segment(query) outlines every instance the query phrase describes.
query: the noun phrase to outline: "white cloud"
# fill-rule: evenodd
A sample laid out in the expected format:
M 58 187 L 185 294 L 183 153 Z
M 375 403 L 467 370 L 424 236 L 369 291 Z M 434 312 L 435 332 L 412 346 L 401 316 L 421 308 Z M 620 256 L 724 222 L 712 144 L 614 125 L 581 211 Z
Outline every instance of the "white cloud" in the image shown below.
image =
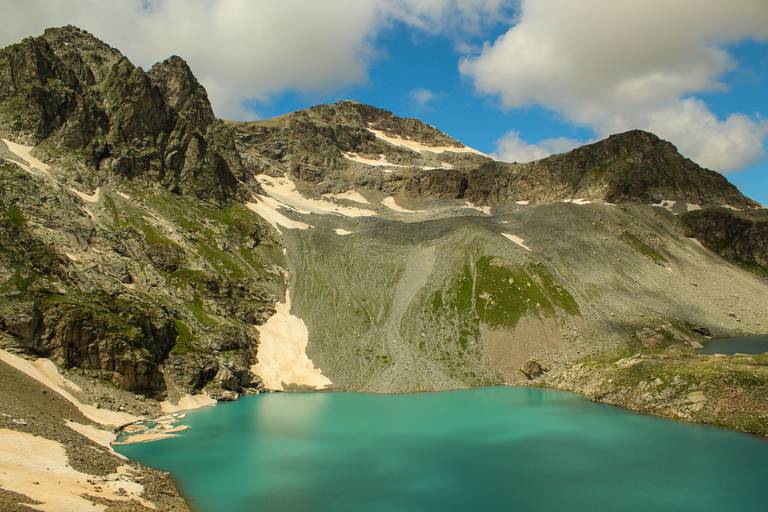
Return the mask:
M 493 43 L 485 45 L 479 55 L 461 60 L 460 71 L 473 78 L 478 92 L 499 95 L 503 106 L 513 108 L 535 104 L 557 111 L 572 122 L 592 127 L 600 135 L 635 128 L 647 129 L 675 143 L 686 154 L 701 164 L 721 170 L 733 170 L 746 166 L 762 156 L 766 126 L 760 119 L 738 114 L 719 120 L 702 101 L 691 97 L 695 92 L 724 89 L 720 77 L 737 65 L 725 49 L 727 44 L 747 38 L 768 38 L 768 3 L 764 0 L 674 0 L 614 0 L 607 2 L 600 0 L 522 0 L 518 22 Z
M 397 21 L 430 33 L 478 29 L 485 20 L 494 19 L 508 0 L 237 0 L 23 0 L 0 0 L 4 20 L 0 25 L 0 47 L 27 36 L 40 34 L 45 27 L 73 24 L 85 29 L 119 49 L 135 63 L 146 68 L 175 53 L 187 60 L 198 78 L 207 87 L 216 113 L 224 117 L 254 117 L 243 105 L 245 99 L 263 100 L 281 91 L 321 92 L 367 80 L 368 66 L 377 54 L 374 41 L 379 32 Z
M 553 154 L 561 153 L 569 151 L 585 143 L 584 142 L 569 138 L 562 137 L 545 139 L 535 144 L 529 143 L 522 139 L 519 132 L 512 130 L 496 141 L 496 150 L 493 156 L 502 161 L 523 163 L 544 158 Z
M 436 93 L 428 89 L 422 88 L 417 88 L 410 91 L 409 96 L 411 100 L 415 104 L 420 107 L 426 107 L 441 97 L 441 94 Z

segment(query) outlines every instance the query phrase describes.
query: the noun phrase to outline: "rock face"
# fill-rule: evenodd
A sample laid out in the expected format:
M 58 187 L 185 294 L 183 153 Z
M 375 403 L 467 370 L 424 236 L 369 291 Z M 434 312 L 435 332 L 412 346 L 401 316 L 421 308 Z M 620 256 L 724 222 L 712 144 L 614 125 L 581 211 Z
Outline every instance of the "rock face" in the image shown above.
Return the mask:
M 113 178 L 142 180 L 145 184 L 158 183 L 175 192 L 194 195 L 200 198 L 224 202 L 238 195 L 237 179 L 242 177 L 242 166 L 232 140 L 222 135 L 220 123 L 215 120 L 205 92 L 182 59 L 174 57 L 156 65 L 147 73 L 135 66 L 119 52 L 79 29 L 70 26 L 58 29 L 49 29 L 40 37 L 26 39 L 19 43 L 0 50 L 0 133 L 33 145 L 45 140 L 58 149 L 77 151 L 83 164 L 98 171 L 98 182 Z
M 525 164 L 499 162 L 477 152 L 469 151 L 460 143 L 418 120 L 398 118 L 390 112 L 353 102 L 344 101 L 331 105 L 321 105 L 264 122 L 229 123 L 238 148 L 250 165 L 277 172 L 284 172 L 312 184 L 318 193 L 349 188 L 365 188 L 417 198 L 467 200 L 479 205 L 498 205 L 514 201 L 545 201 L 577 198 L 610 202 L 630 201 L 656 203 L 667 200 L 704 205 L 730 205 L 739 209 L 758 205 L 745 197 L 719 173 L 704 169 L 678 153 L 673 145 L 648 132 L 633 130 L 562 154 Z M 370 164 L 361 163 L 360 156 Z
M 707 247 L 727 259 L 750 265 L 768 275 L 768 210 L 736 211 L 724 208 L 715 208 L 690 212 L 680 216 L 680 221 L 687 236 L 696 238 Z

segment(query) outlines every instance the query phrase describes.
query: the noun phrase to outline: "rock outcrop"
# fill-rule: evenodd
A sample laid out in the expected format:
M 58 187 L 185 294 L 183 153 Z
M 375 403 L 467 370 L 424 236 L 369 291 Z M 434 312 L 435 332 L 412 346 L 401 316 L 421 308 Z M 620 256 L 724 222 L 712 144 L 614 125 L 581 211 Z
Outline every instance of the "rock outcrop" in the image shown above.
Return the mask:
M 768 210 L 763 209 L 744 211 L 736 211 L 724 208 L 703 209 L 686 213 L 680 217 L 680 222 L 683 227 L 686 236 L 696 238 L 707 247 L 727 259 L 747 265 L 768 275 Z
M 156 65 L 147 73 L 134 65 L 117 50 L 108 46 L 82 30 L 69 26 L 56 29 L 49 29 L 40 37 L 30 38 L 0 50 L 0 134 L 16 141 L 35 145 L 46 140 L 52 149 L 76 152 L 79 162 L 97 171 L 94 179 L 99 183 L 112 179 L 139 180 L 147 185 L 159 183 L 175 193 L 190 194 L 203 199 L 225 202 L 239 195 L 238 180 L 244 172 L 232 140 L 221 133 L 221 123 L 215 120 L 205 92 L 182 59 L 174 57 Z

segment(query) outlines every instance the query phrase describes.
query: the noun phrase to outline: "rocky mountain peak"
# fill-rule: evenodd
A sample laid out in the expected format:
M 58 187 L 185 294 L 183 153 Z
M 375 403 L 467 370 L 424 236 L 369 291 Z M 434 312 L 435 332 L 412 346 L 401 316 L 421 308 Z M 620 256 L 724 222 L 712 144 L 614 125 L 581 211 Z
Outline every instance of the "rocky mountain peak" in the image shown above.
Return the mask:
M 191 124 L 200 129 L 204 129 L 214 122 L 215 118 L 206 90 L 198 81 L 187 63 L 181 57 L 173 56 L 164 61 L 154 65 L 148 73 L 154 83 L 161 91 L 169 107 L 179 115 L 183 117 Z
M 603 140 L 577 148 L 567 153 L 552 156 L 531 164 L 532 168 L 547 168 L 559 180 L 569 184 L 573 194 L 588 197 L 599 197 L 611 202 L 626 200 L 653 203 L 670 200 L 703 205 L 730 205 L 736 207 L 750 207 L 758 204 L 745 197 L 719 173 L 701 167 L 678 152 L 675 146 L 652 133 L 641 130 L 633 130 L 610 136 Z
M 106 78 L 112 66 L 124 57 L 120 51 L 105 43 L 90 33 L 72 25 L 62 27 L 46 29 L 39 39 L 48 43 L 55 54 L 67 67 L 80 70 L 79 78 L 87 83 L 100 82 Z M 88 79 L 88 73 L 92 78 Z

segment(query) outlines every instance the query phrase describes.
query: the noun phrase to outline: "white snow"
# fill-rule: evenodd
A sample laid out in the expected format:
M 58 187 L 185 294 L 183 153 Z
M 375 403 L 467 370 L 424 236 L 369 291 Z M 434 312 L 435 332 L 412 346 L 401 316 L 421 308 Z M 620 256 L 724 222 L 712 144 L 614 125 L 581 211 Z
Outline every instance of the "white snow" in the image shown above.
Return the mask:
M 525 240 L 515 235 L 507 233 L 501 233 L 501 235 L 518 245 L 528 251 L 532 250 L 525 244 Z
M 530 201 L 531 200 L 520 200 L 515 202 L 517 203 L 515 204 L 522 205 L 529 205 Z
M 80 191 L 72 187 L 69 187 L 69 190 L 78 196 L 83 202 L 90 203 L 94 203 L 98 202 L 100 193 L 100 187 L 95 189 L 94 194 L 87 194 Z
M 412 151 L 421 153 L 425 152 L 436 153 L 443 153 L 447 152 L 454 153 L 469 153 L 484 156 L 490 158 L 488 155 L 477 150 L 466 146 L 462 147 L 448 146 L 428 146 L 419 142 L 402 138 L 398 136 L 389 135 L 383 131 L 369 128 L 367 129 L 378 138 L 392 145 L 408 149 Z
M 79 392 L 83 391 L 77 385 L 63 378 L 52 361 L 42 358 L 32 361 L 21 358 L 4 350 L 0 350 L 0 360 L 41 383 L 58 394 L 73 405 L 87 418 L 96 423 L 107 425 L 119 426 L 141 419 L 127 413 L 113 411 L 81 403 L 70 391 Z
M 200 393 L 196 395 L 186 394 L 175 404 L 167 400 L 160 403 L 162 411 L 166 414 L 195 409 L 217 404 L 216 400 L 210 397 L 205 393 Z
M 324 215 L 329 214 L 335 214 L 350 217 L 376 216 L 376 212 L 349 206 L 341 206 L 329 201 L 308 198 L 304 196 L 297 190 L 294 182 L 289 177 L 274 177 L 266 175 L 258 175 L 256 178 L 262 186 L 265 192 L 272 198 L 277 201 L 301 214 L 307 214 L 311 213 Z
M 156 509 L 155 505 L 142 497 L 144 489 L 142 485 L 133 480 L 133 471 L 127 466 L 119 466 L 115 473 L 104 476 L 98 476 L 80 472 L 70 465 L 65 447 L 58 442 L 28 433 L 5 429 L 0 429 L 0 487 L 28 497 L 38 503 L 28 507 L 45 512 L 64 511 L 104 511 L 106 506 L 87 499 L 83 495 L 92 496 L 113 501 L 125 501 L 135 500 L 147 508 Z
M 565 199 L 560 202 L 566 203 L 570 203 L 578 205 L 584 205 L 591 204 L 591 201 L 585 199 L 579 198 L 568 198 L 570 199 Z
M 280 227 L 281 226 L 287 229 L 306 229 L 314 227 L 308 224 L 290 219 L 279 212 L 278 208 L 288 208 L 281 203 L 270 197 L 254 196 L 254 202 L 247 202 L 245 206 L 256 213 L 268 222 L 279 232 L 281 232 Z
M 15 143 L 6 139 L 0 139 L 4 142 L 10 151 L 18 157 L 26 162 L 26 164 L 15 162 L 21 167 L 28 172 L 35 174 L 40 174 L 33 171 L 36 170 L 48 175 L 51 167 L 30 154 L 34 146 L 27 146 Z
M 290 294 L 287 290 L 285 302 L 277 303 L 275 314 L 262 325 L 256 327 L 260 335 L 260 340 L 257 356 L 258 361 L 250 370 L 261 378 L 266 388 L 272 390 L 284 390 L 283 385 L 299 385 L 322 389 L 332 385 L 331 381 L 326 377 L 322 373 L 306 355 L 306 348 L 308 341 L 308 331 L 304 321 L 290 312 L 291 306 Z

